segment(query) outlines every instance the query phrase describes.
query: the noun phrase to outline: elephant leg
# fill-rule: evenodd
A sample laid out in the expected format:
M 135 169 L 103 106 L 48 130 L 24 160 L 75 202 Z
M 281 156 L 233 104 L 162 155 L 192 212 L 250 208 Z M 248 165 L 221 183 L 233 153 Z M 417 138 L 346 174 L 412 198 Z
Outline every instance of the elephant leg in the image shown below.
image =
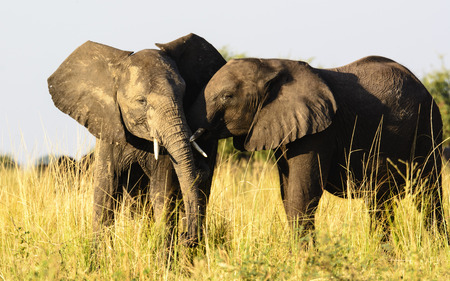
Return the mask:
M 433 124 L 430 124 L 429 116 L 425 116 L 420 120 L 417 137 L 417 142 L 414 154 L 414 160 L 422 164 L 422 179 L 427 179 L 427 182 L 416 191 L 416 202 L 418 210 L 425 216 L 425 225 L 428 230 L 432 230 L 435 222 L 437 229 L 447 240 L 450 244 L 450 235 L 447 228 L 448 221 L 446 222 L 443 206 L 443 200 L 444 196 L 442 186 L 442 160 L 440 154 L 442 150 L 442 132 L 441 127 L 437 122 L 441 120 L 437 106 L 434 104 L 431 112 L 432 116 Z
M 156 222 L 160 222 L 172 216 L 174 211 L 176 190 L 179 185 L 176 179 L 176 175 L 169 157 L 167 156 L 162 156 L 158 161 L 155 168 L 150 177 L 149 195 L 152 205 L 154 218 Z
M 432 171 L 430 174 L 428 183 L 426 189 L 421 192 L 424 196 L 418 196 L 418 200 L 417 204 L 419 211 L 425 209 L 425 219 L 426 219 L 425 223 L 428 230 L 431 230 L 435 222 L 438 231 L 447 238 L 450 244 L 450 239 L 448 227 L 448 223 L 445 217 L 445 212 L 443 206 L 443 201 L 444 195 L 442 187 L 442 181 L 440 172 Z
M 450 238 L 449 235 L 445 218 L 445 213 L 443 207 L 443 191 L 440 182 L 429 183 L 423 188 L 425 189 L 418 192 L 416 199 L 416 203 L 418 211 L 423 213 L 425 220 L 425 225 L 428 231 L 432 230 L 435 225 L 440 234 L 447 238 Z
M 314 230 L 314 215 L 324 190 L 324 186 L 327 181 L 328 172 L 334 147 L 330 143 L 330 131 L 325 131 L 317 134 L 307 136 L 294 142 L 280 148 L 275 154 L 278 161 L 278 167 L 280 174 L 280 181 L 283 201 L 288 221 L 292 226 L 304 231 L 310 231 Z
M 277 166 L 279 174 L 280 188 L 281 194 L 281 198 L 284 203 L 285 197 L 285 191 L 288 186 L 289 165 L 288 164 L 284 154 L 283 153 L 279 148 L 275 152 L 276 162 L 277 160 Z
M 127 202 L 130 203 L 131 210 L 133 217 L 137 217 L 143 214 L 151 215 L 151 205 L 149 201 L 149 196 L 148 192 L 149 180 L 148 176 L 145 174 L 141 167 L 137 162 L 134 162 L 129 165 L 129 168 L 125 169 L 120 173 L 119 180 L 119 193 L 122 198 L 123 203 Z
M 113 145 L 107 143 L 97 138 L 95 161 L 94 180 L 94 201 L 93 228 L 94 232 L 100 232 L 103 225 L 109 226 L 114 221 L 114 205 L 115 201 L 114 196 L 114 192 L 118 184 L 118 180 L 115 172 L 115 162 L 113 158 Z
M 164 226 L 165 245 L 170 249 L 173 245 L 173 241 L 174 237 L 177 237 L 177 226 L 176 222 L 179 215 L 176 208 L 177 202 L 177 193 L 180 189 L 176 174 L 171 163 L 169 156 L 160 156 L 150 178 L 150 182 L 148 195 L 152 205 L 154 219 L 156 224 Z
M 381 231 L 381 238 L 382 242 L 386 242 L 389 240 L 390 232 L 390 227 L 394 222 L 394 214 L 391 201 L 392 197 L 387 194 L 378 192 L 375 196 L 369 196 L 365 198 L 365 202 L 369 210 L 370 218 L 370 230 L 373 234 L 378 227 Z M 385 188 L 382 189 L 386 190 Z

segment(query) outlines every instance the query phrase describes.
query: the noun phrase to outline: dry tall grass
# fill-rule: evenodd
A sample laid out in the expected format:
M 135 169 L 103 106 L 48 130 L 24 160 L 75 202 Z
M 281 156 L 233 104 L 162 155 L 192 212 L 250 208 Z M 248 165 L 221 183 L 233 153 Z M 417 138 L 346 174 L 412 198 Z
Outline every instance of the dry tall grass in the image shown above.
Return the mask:
M 327 280 L 334 279 L 357 280 L 450 280 L 450 249 L 445 239 L 435 232 L 425 231 L 422 216 L 413 205 L 411 196 L 396 203 L 395 216 L 391 240 L 387 243 L 380 243 L 379 232 L 370 232 L 370 221 L 367 210 L 360 199 L 345 200 L 326 194 L 321 201 L 316 217 L 316 244 L 312 245 L 309 237 L 295 238 L 287 224 L 280 196 L 276 168 L 271 161 L 252 160 L 239 163 L 226 159 L 219 159 L 207 216 L 204 240 L 197 249 L 188 249 L 177 244 L 172 251 L 168 251 L 164 239 L 165 228 L 148 219 L 144 214 L 129 214 L 133 211 L 124 204 L 118 211 L 114 227 L 110 229 L 110 238 L 95 242 L 91 227 L 92 217 L 92 172 L 82 175 L 62 173 L 59 169 L 40 173 L 33 170 L 8 169 L 0 168 L 0 280 L 11 280 L 212 280 Z M 444 173 L 446 207 L 448 219 L 449 199 L 448 174 Z

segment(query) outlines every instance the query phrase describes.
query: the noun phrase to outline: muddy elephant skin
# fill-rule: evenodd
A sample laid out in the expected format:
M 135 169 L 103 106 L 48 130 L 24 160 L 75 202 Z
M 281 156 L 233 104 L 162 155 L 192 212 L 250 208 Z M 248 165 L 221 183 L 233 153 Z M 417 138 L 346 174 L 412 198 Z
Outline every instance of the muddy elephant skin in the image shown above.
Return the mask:
M 197 241 L 201 222 L 204 215 L 210 184 L 217 142 L 205 145 L 206 152 L 211 157 L 206 160 L 196 152 L 192 151 L 190 138 L 191 134 L 184 112 L 191 104 L 211 77 L 226 62 L 215 48 L 204 39 L 194 34 L 190 34 L 165 44 L 157 44 L 160 50 L 148 49 L 137 52 L 125 51 L 101 44 L 88 41 L 75 50 L 48 79 L 49 91 L 56 107 L 86 127 L 97 139 L 96 145 L 94 175 L 94 212 L 93 225 L 96 232 L 113 221 L 114 208 L 119 194 L 143 195 L 151 201 L 157 218 L 162 216 L 164 208 L 174 197 L 177 190 L 181 191 L 187 219 L 187 230 L 184 237 L 189 241 Z

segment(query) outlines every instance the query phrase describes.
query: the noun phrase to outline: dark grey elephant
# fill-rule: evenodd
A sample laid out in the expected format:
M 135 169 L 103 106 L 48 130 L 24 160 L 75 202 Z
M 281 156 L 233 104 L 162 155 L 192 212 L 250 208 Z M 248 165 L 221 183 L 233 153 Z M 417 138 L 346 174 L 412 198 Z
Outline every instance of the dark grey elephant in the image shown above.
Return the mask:
M 114 208 L 120 195 L 126 193 L 134 197 L 140 195 L 146 200 L 150 200 L 157 220 L 162 217 L 166 206 L 175 199 L 178 187 L 181 191 L 187 220 L 187 230 L 185 237 L 189 242 L 198 240 L 199 226 L 204 215 L 214 165 L 217 142 L 203 144 L 210 158 L 204 159 L 191 149 L 191 143 L 198 148 L 195 142 L 190 141 L 191 134 L 183 109 L 189 107 L 215 72 L 226 62 L 212 45 L 202 38 L 192 33 L 166 44 L 156 44 L 161 50 L 148 49 L 137 52 L 124 51 L 89 41 L 75 50 L 48 79 L 49 90 L 55 105 L 83 125 L 97 138 L 95 159 L 94 182 L 94 231 L 98 232 L 103 224 L 109 225 L 113 220 Z
M 429 226 L 434 215 L 439 225 L 443 230 L 442 192 L 440 175 L 442 163 L 439 154 L 442 137 L 442 123 L 439 110 L 432 98 L 420 81 L 406 68 L 389 59 L 381 57 L 367 57 L 348 65 L 332 69 L 316 69 L 303 62 L 287 60 L 267 59 L 247 59 L 231 60 L 215 74 L 192 108 L 192 114 L 187 115 L 191 120 L 195 138 L 213 139 L 234 136 L 233 141 L 236 148 L 250 151 L 268 149 L 275 149 L 281 185 L 281 194 L 289 221 L 301 223 L 307 230 L 314 227 L 314 213 L 324 190 L 344 198 L 348 193 L 347 179 L 360 184 L 367 178 L 373 185 L 363 184 L 359 190 L 352 190 L 354 196 L 362 196 L 371 190 L 377 199 L 368 202 L 376 218 L 385 218 L 392 215 L 391 210 L 386 203 L 393 196 L 401 194 L 405 181 L 393 165 L 405 174 L 406 165 L 401 161 L 415 162 L 422 178 L 429 177 L 429 181 L 424 191 L 433 200 L 426 205 L 434 210 L 426 217 Z

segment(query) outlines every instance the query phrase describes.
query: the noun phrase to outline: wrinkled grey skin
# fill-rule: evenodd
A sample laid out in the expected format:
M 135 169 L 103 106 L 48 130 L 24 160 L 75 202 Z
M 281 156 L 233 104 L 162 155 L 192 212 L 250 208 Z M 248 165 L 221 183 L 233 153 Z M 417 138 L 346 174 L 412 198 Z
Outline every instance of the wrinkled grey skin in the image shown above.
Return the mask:
M 201 159 L 198 153 L 192 151 L 189 139 L 191 134 L 183 109 L 189 106 L 212 76 L 225 62 L 215 48 L 202 38 L 192 33 L 166 44 L 156 44 L 161 50 L 148 49 L 136 53 L 120 50 L 104 45 L 88 41 L 73 52 L 48 80 L 49 90 L 55 105 L 87 128 L 97 139 L 95 156 L 94 185 L 94 210 L 93 227 L 95 232 L 101 231 L 101 226 L 112 224 L 115 205 L 121 195 L 125 193 L 134 197 L 140 195 L 144 201 L 151 200 L 156 219 L 162 218 L 165 211 L 165 207 L 172 204 L 177 194 L 177 190 L 181 190 L 187 221 L 187 231 L 185 235 L 188 242 L 198 241 L 199 228 L 204 214 L 209 193 L 217 142 L 204 144 L 204 149 L 209 155 L 209 159 Z M 153 141 L 155 140 L 164 147 L 159 159 L 155 160 Z
M 230 61 L 215 74 L 193 107 L 197 117 L 206 116 L 206 119 L 192 117 L 192 129 L 200 128 L 207 129 L 202 137 L 206 139 L 233 137 L 235 147 L 244 150 L 275 149 L 281 185 L 281 194 L 289 221 L 301 223 L 307 230 L 314 227 L 314 213 L 324 190 L 341 197 L 347 197 L 347 179 L 361 184 L 365 177 L 377 183 L 373 186 L 362 185 L 362 190 L 352 190 L 354 196 L 362 196 L 369 191 L 375 191 L 376 199 L 368 203 L 377 219 L 392 215 L 391 210 L 385 208 L 388 200 L 402 192 L 405 181 L 389 163 L 387 157 L 404 173 L 406 168 L 401 160 L 418 163 L 422 177 L 430 176 L 430 181 L 424 193 L 431 196 L 432 203 L 426 204 L 436 212 L 428 215 L 427 222 L 430 226 L 434 214 L 438 225 L 443 229 L 442 191 L 440 178 L 441 162 L 439 154 L 442 137 L 442 122 L 438 108 L 430 95 L 418 79 L 406 68 L 391 60 L 380 57 L 367 57 L 345 66 L 333 69 L 316 69 L 303 62 L 271 59 L 242 59 Z M 347 166 L 352 173 L 352 178 L 348 179 Z

